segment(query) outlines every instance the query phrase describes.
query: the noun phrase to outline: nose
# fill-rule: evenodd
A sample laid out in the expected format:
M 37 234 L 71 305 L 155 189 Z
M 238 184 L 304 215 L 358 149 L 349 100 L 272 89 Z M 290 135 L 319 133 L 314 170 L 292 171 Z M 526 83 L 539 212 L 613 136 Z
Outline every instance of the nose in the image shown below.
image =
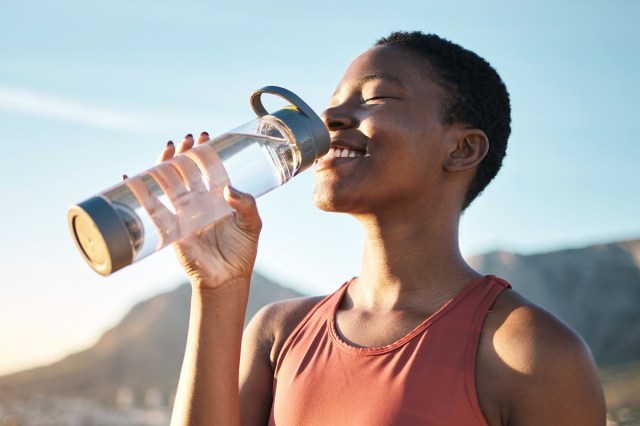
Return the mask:
M 342 104 L 341 105 L 333 106 L 326 109 L 322 112 L 321 117 L 329 131 L 333 131 L 353 127 L 357 125 L 357 121 L 353 114 L 348 111 L 346 105 Z

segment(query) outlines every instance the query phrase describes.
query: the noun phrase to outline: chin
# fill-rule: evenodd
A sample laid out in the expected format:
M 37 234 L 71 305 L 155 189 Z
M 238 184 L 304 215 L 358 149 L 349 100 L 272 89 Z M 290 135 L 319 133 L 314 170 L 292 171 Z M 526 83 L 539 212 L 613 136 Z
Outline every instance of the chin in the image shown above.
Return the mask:
M 313 196 L 313 201 L 316 207 L 324 211 L 329 212 L 338 212 L 336 204 L 330 197 L 323 196 L 316 190 Z
M 336 193 L 328 191 L 320 191 L 316 188 L 313 195 L 313 201 L 316 207 L 324 211 L 329 212 L 344 213 L 349 214 L 356 213 L 360 213 L 359 200 L 349 197 L 339 197 Z
M 317 208 L 327 212 L 339 212 L 344 213 L 348 212 L 347 206 L 344 204 L 348 204 L 348 200 L 341 199 L 335 191 L 321 186 L 316 186 L 313 195 L 313 201 Z
M 351 214 L 363 213 L 363 210 L 368 212 L 368 207 L 372 200 L 367 197 L 363 197 L 362 194 L 372 192 L 367 190 L 360 185 L 350 185 L 335 179 L 316 179 L 316 182 L 313 193 L 313 203 L 320 209 L 324 211 Z

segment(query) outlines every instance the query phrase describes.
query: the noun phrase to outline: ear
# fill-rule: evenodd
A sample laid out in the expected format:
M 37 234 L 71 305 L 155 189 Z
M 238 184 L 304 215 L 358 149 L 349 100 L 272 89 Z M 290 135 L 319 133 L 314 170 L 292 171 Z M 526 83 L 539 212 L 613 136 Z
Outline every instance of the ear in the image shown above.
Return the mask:
M 460 134 L 444 162 L 444 170 L 449 172 L 464 171 L 475 167 L 484 159 L 488 152 L 489 148 L 489 142 L 487 136 L 482 130 L 476 129 L 466 129 Z

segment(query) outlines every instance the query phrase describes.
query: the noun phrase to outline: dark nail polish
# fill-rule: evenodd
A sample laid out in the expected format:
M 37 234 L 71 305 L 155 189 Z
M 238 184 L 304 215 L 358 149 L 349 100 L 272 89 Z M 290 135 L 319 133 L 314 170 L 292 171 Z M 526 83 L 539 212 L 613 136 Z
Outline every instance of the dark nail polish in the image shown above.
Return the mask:
M 167 147 L 172 146 L 174 145 L 173 141 L 169 140 L 167 143 Z
M 206 132 L 202 132 L 201 135 L 205 136 L 209 136 L 208 132 L 204 131 Z
M 122 178 L 124 180 L 128 179 L 128 177 L 125 173 L 124 175 L 123 173 Z
M 243 196 L 243 194 L 231 186 L 228 186 L 230 194 L 233 198 L 237 199 L 241 199 Z
M 193 138 L 193 135 L 189 133 L 189 135 L 188 133 L 185 137 L 185 139 L 192 138 Z

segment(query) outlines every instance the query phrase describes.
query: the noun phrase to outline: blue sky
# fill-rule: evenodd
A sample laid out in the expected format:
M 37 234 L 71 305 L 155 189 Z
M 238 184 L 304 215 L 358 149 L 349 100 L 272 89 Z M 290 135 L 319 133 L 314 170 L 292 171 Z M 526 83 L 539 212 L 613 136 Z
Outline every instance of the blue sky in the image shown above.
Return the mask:
M 481 54 L 497 68 L 511 91 L 514 127 L 503 172 L 462 218 L 461 245 L 466 256 L 501 248 L 526 253 L 639 237 L 640 154 L 638 109 L 640 64 L 640 3 L 632 1 L 439 2 L 410 0 L 353 2 L 331 0 L 311 5 L 295 1 L 217 3 L 200 1 L 69 1 L 20 0 L 3 2 L 0 8 L 0 138 L 4 147 L 0 186 L 3 196 L 0 296 L 0 374 L 56 359 L 93 343 L 105 329 L 114 325 L 136 301 L 175 287 L 184 277 L 169 248 L 106 279 L 86 267 L 68 234 L 66 208 L 118 182 L 123 173 L 133 175 L 151 166 L 166 141 L 205 130 L 215 135 L 252 119 L 248 98 L 252 91 L 265 85 L 281 85 L 297 93 L 319 112 L 324 108 L 348 62 L 392 30 L 418 30 L 437 33 Z M 311 205 L 312 174 L 306 173 L 258 201 L 265 225 L 261 240 L 258 270 L 305 293 L 327 293 L 359 270 L 362 233 L 356 222 L 345 216 L 320 212 Z

